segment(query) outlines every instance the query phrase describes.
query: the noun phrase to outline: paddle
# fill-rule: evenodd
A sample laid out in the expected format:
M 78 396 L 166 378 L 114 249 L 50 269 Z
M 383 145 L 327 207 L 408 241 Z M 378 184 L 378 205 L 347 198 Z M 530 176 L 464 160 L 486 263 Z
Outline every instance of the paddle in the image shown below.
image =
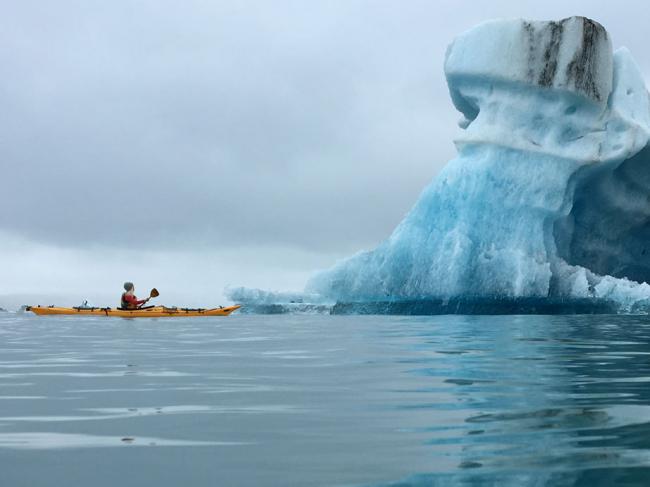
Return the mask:
M 147 302 L 152 298 L 158 297 L 160 295 L 159 291 L 155 288 L 153 288 L 150 292 L 150 296 L 147 298 L 145 302 Z M 143 304 L 142 306 L 141 304 L 139 308 L 142 308 Z

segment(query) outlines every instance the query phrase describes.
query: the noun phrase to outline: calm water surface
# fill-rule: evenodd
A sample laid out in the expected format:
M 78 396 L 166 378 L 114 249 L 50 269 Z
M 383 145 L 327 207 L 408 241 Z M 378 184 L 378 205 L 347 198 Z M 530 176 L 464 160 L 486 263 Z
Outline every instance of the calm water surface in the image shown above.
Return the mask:
M 650 318 L 613 316 L 440 316 L 436 317 L 270 316 L 234 315 L 228 318 L 137 320 L 65 317 L 51 318 L 0 314 L 0 486 L 240 486 L 611 485 L 650 485 Z

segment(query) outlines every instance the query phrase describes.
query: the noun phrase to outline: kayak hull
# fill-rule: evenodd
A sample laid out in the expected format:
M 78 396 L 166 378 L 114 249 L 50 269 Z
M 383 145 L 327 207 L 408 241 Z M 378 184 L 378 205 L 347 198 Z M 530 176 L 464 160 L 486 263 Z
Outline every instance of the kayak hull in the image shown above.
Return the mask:
M 197 317 L 220 316 L 227 316 L 241 307 L 239 304 L 234 306 L 206 309 L 169 308 L 162 306 L 155 306 L 147 308 L 134 310 L 125 310 L 114 308 L 86 308 L 44 307 L 39 306 L 31 307 L 29 310 L 39 316 L 54 315 L 100 316 L 130 318 L 156 318 L 179 317 Z

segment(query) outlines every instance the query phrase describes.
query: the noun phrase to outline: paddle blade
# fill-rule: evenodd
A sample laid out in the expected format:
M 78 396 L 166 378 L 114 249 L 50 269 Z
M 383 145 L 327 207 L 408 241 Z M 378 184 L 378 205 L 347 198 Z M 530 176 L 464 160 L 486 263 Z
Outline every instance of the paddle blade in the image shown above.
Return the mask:
M 155 288 L 153 288 L 150 293 L 150 298 L 154 298 L 159 296 L 159 293 L 157 289 Z

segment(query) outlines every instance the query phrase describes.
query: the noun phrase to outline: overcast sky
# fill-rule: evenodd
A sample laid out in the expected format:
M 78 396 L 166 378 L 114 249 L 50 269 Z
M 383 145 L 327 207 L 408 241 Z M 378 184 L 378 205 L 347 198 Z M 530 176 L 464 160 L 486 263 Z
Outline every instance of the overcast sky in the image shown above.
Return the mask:
M 502 17 L 554 19 L 583 14 L 600 22 L 610 31 L 615 47 L 628 46 L 648 80 L 650 73 L 647 33 L 650 15 L 645 1 L 352 1 L 87 1 L 0 1 L 0 294 L 45 294 L 70 301 L 118 299 L 123 280 L 133 280 L 143 294 L 151 286 L 159 287 L 167 304 L 218 305 L 225 285 L 244 285 L 277 289 L 300 289 L 310 273 L 360 249 L 371 248 L 388 235 L 437 172 L 455 153 L 453 142 L 458 116 L 449 99 L 443 72 L 444 52 L 454 36 L 482 21 Z

